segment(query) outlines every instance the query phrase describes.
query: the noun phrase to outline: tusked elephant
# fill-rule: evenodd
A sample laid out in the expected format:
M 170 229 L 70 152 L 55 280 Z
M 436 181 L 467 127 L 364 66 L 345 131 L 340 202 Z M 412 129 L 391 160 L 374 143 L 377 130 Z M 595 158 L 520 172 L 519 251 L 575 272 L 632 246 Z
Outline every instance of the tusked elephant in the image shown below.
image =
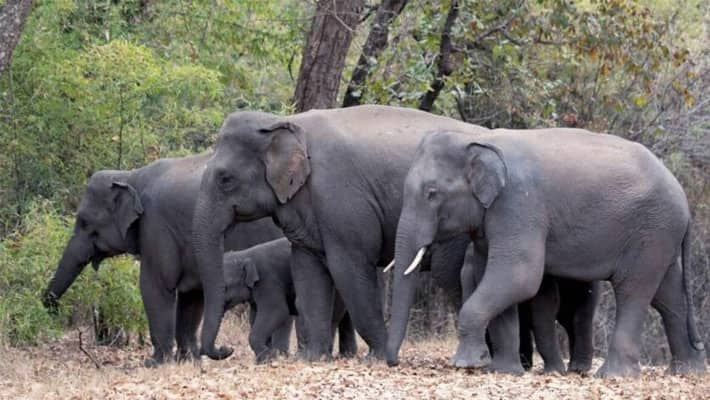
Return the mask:
M 193 245 L 198 256 L 199 268 L 205 293 L 205 310 L 201 341 L 204 353 L 217 360 L 230 353 L 230 348 L 215 346 L 215 340 L 224 311 L 224 285 L 222 267 L 222 232 L 235 223 L 271 216 L 292 244 L 292 269 L 299 313 L 306 321 L 309 340 L 303 358 L 314 359 L 329 356 L 330 343 L 329 326 L 335 286 L 342 297 L 356 329 L 369 346 L 370 356 L 383 359 L 387 335 L 376 280 L 376 267 L 388 264 L 393 256 L 396 227 L 402 205 L 402 186 L 417 146 L 425 132 L 438 128 L 478 131 L 485 129 L 448 118 L 403 108 L 367 105 L 333 110 L 315 110 L 287 117 L 257 112 L 238 112 L 229 115 L 222 125 L 213 157 L 208 163 L 196 205 L 193 228 Z M 454 266 L 455 272 L 444 280 L 460 287 L 459 273 L 466 247 L 453 242 L 453 248 L 442 246 L 441 255 L 433 254 L 432 261 L 444 257 L 458 258 L 457 262 L 443 263 Z
M 566 371 L 583 374 L 591 369 L 594 352 L 593 341 L 593 320 L 600 293 L 599 282 L 582 282 L 568 279 L 544 276 L 539 289 L 533 298 L 518 304 L 518 312 L 520 335 L 520 360 L 524 369 L 529 370 L 533 365 L 533 337 L 537 349 L 544 361 L 544 372 L 555 372 L 562 373 Z M 467 250 L 464 264 L 461 271 L 461 276 L 464 302 L 472 294 L 485 271 L 486 258 L 481 248 L 477 253 L 472 242 Z M 569 365 L 566 369 L 559 349 L 560 345 L 555 323 L 556 319 L 567 332 L 570 357 Z M 490 349 L 493 354 L 496 349 Z
M 393 309 L 387 348 L 387 360 L 394 365 L 405 331 L 408 311 L 412 301 L 413 276 L 409 274 L 428 245 L 456 234 L 469 233 L 477 249 L 486 249 L 486 266 L 482 281 L 460 310 L 458 348 L 452 360 L 454 366 L 467 368 L 488 366 L 496 371 L 520 371 L 516 304 L 532 297 L 538 290 L 544 274 L 583 281 L 610 280 L 616 300 L 616 319 L 609 352 L 597 376 L 634 376 L 639 374 L 639 339 L 645 314 L 649 304 L 661 312 L 672 355 L 669 371 L 674 374 L 705 371 L 705 350 L 696 328 L 690 292 L 690 264 L 691 216 L 684 191 L 676 179 L 650 151 L 641 145 L 615 136 L 573 129 L 495 130 L 474 137 L 444 128 L 423 138 L 404 184 L 404 202 L 397 230 L 393 303 L 402 305 Z M 510 342 L 491 360 L 484 338 L 488 323 Z
M 255 354 L 257 363 L 265 362 L 277 355 L 288 353 L 290 327 L 294 318 L 298 315 L 295 304 L 296 295 L 290 268 L 291 244 L 287 239 L 281 238 L 254 246 L 246 250 L 226 252 L 224 256 L 224 268 L 226 287 L 226 308 L 228 309 L 238 304 L 249 303 L 251 328 L 249 336 L 249 344 Z M 339 349 L 341 357 L 353 357 L 357 352 L 356 340 L 352 329 L 340 330 Z M 333 335 L 342 318 L 346 316 L 342 303 L 333 314 Z M 297 319 L 297 331 L 300 349 L 305 339 L 300 333 L 303 328 Z M 288 333 L 285 337 L 280 332 Z
M 177 341 L 177 357 L 182 360 L 197 357 L 196 332 L 202 317 L 203 293 L 191 244 L 192 215 L 204 167 L 211 153 L 183 158 L 161 159 L 141 168 L 129 171 L 109 170 L 97 172 L 90 178 L 78 209 L 74 229 L 57 268 L 43 296 L 45 307 L 56 307 L 57 302 L 90 261 L 96 270 L 103 259 L 126 253 L 140 256 L 140 290 L 147 316 L 154 351 L 152 357 L 146 360 L 146 366 L 154 366 L 172 358 L 174 342 Z M 282 236 L 281 230 L 266 218 L 225 231 L 225 249 L 243 249 Z

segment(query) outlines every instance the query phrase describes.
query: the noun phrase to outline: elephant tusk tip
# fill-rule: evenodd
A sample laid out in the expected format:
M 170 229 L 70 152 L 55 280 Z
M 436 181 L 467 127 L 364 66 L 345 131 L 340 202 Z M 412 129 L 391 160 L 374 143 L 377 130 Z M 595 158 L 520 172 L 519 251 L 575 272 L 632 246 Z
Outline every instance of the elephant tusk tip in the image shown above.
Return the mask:
M 428 247 L 424 246 L 418 251 L 414 259 L 407 269 L 404 272 L 404 276 L 408 275 L 415 270 L 421 261 Z
M 394 259 L 384 268 L 383 273 L 386 273 L 394 267 L 395 261 Z

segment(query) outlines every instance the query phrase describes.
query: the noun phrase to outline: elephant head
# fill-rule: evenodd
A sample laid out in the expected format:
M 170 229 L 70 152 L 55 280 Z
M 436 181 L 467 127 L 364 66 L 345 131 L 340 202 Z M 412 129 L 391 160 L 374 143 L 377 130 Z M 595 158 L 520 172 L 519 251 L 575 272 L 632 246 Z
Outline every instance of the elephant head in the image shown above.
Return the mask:
M 227 253 L 224 260 L 226 291 L 226 310 L 236 305 L 250 300 L 252 296 L 251 292 L 260 279 L 258 271 L 255 264 L 251 258 L 247 257 L 243 258 Z
M 55 310 L 58 300 L 71 285 L 89 261 L 97 271 L 102 259 L 124 253 L 138 253 L 136 222 L 144 211 L 138 193 L 127 181 L 128 173 L 123 171 L 99 171 L 91 177 L 79 206 L 72 235 L 65 248 L 53 277 L 43 295 L 43 304 L 51 310 Z
M 398 361 L 398 352 L 405 335 L 410 309 L 413 303 L 417 281 L 412 273 L 432 244 L 450 239 L 463 232 L 473 233 L 481 227 L 485 213 L 494 203 L 507 181 L 507 169 L 500 150 L 491 145 L 469 141 L 464 143 L 456 137 L 437 132 L 425 136 L 419 146 L 405 181 L 402 212 L 398 223 L 395 250 L 395 266 L 392 307 L 386 352 L 388 364 L 396 365 Z
M 204 292 L 205 308 L 201 340 L 202 346 L 201 352 L 213 359 L 222 359 L 231 355 L 231 349 L 225 347 L 215 348 L 215 341 L 225 308 L 225 286 L 223 270 L 224 234 L 235 222 L 255 220 L 272 214 L 277 207 L 293 198 L 306 181 L 310 173 L 310 162 L 304 133 L 300 127 L 285 119 L 269 114 L 253 112 L 239 112 L 229 115 L 221 128 L 215 151 L 204 172 L 193 219 L 193 242 Z

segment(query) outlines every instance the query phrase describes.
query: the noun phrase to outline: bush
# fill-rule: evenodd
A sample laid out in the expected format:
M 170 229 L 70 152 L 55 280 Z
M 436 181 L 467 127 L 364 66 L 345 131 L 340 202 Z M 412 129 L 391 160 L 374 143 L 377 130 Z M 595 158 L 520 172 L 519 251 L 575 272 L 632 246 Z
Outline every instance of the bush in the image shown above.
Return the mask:
M 41 303 L 41 296 L 54 272 L 71 232 L 73 221 L 58 214 L 47 201 L 32 203 L 19 229 L 0 242 L 0 341 L 13 345 L 35 344 L 58 335 L 65 329 L 91 321 L 93 309 L 101 310 L 104 325 L 129 334 L 145 332 L 146 324 L 140 294 L 137 287 L 138 269 L 131 258 L 123 256 L 104 261 L 99 271 L 95 272 L 90 268 L 81 274 L 61 299 L 58 315 L 51 316 Z

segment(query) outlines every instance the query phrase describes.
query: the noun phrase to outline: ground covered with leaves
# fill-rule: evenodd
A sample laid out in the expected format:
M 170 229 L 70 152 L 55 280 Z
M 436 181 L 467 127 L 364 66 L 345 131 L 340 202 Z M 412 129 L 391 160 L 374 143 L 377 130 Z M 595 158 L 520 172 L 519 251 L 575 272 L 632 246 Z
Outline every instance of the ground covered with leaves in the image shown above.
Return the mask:
M 669 399 L 708 398 L 710 394 L 710 375 L 689 377 L 665 376 L 661 367 L 645 367 L 640 379 L 619 379 L 603 380 L 581 376 L 542 375 L 539 367 L 521 377 L 517 377 L 451 369 L 446 363 L 455 346 L 455 340 L 448 338 L 406 343 L 401 354 L 402 365 L 390 369 L 383 363 L 364 362 L 364 345 L 358 359 L 309 363 L 283 358 L 265 365 L 255 365 L 247 343 L 247 336 L 240 324 L 230 323 L 224 328 L 221 340 L 235 347 L 235 354 L 227 360 L 218 362 L 205 359 L 199 364 L 174 364 L 154 369 L 142 368 L 143 358 L 149 354 L 149 347 L 134 345 L 122 348 L 95 346 L 87 338 L 89 329 L 84 329 L 83 342 L 80 348 L 78 329 L 58 340 L 35 347 L 19 348 L 0 348 L 0 399 L 57 399 L 169 399 L 188 398 L 211 399 L 312 399 L 369 399 L 434 398 L 448 399 L 493 398 L 543 399 L 554 398 L 588 399 L 607 398 Z

